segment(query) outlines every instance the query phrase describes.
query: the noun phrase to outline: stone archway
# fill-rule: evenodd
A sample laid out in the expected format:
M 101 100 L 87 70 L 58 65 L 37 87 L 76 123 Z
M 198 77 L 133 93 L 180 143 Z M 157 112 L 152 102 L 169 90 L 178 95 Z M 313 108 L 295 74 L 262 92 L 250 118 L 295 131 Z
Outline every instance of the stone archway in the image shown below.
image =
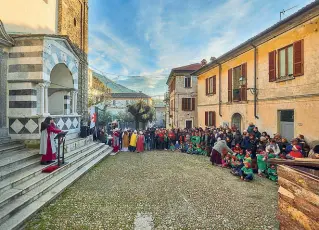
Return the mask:
M 241 131 L 242 129 L 242 118 L 241 114 L 238 113 L 234 113 L 231 120 L 231 126 L 235 125 L 237 129 Z
M 65 64 L 61 63 L 55 65 L 52 70 L 50 74 L 50 85 L 48 89 L 48 97 L 49 105 L 48 112 L 52 115 L 60 115 L 62 114 L 67 115 L 71 113 L 70 102 L 71 97 L 70 93 L 74 91 L 74 84 L 71 72 Z

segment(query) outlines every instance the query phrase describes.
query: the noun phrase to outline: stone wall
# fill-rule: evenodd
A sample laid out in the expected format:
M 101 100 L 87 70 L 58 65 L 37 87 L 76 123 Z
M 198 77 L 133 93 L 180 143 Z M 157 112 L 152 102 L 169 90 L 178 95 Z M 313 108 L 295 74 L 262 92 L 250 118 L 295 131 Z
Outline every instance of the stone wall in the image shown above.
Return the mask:
M 58 31 L 60 35 L 68 35 L 71 41 L 75 44 L 82 50 L 86 53 L 88 52 L 88 7 L 87 0 L 59 0 L 59 16 Z

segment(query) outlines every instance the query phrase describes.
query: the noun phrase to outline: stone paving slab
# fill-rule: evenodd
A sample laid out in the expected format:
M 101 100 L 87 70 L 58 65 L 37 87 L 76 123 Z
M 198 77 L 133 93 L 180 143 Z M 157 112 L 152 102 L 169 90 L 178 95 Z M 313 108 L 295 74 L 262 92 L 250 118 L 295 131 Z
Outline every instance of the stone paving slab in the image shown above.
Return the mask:
M 254 230 L 271 229 L 278 229 L 278 223 L 276 219 L 277 199 L 277 193 L 278 185 L 264 178 L 257 177 L 253 182 L 244 182 L 230 174 L 228 169 L 219 168 L 211 165 L 208 157 L 171 152 L 156 152 L 134 153 L 119 153 L 104 160 L 63 193 L 57 200 L 37 215 L 27 224 L 26 229 L 142 229 L 250 229 Z

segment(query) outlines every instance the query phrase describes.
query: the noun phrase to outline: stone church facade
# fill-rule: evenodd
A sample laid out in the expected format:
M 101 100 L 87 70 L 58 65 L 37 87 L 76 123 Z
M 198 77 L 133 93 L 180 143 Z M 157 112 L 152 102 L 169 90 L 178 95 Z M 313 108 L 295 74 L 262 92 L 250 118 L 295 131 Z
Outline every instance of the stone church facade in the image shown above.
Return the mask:
M 3 17 L 0 22 L 0 108 L 0 137 L 9 135 L 14 139 L 38 139 L 40 135 L 40 125 L 45 117 L 50 116 L 54 118 L 55 122 L 60 129 L 67 130 L 72 135 L 76 136 L 80 130 L 80 123 L 87 118 L 88 84 L 88 64 L 87 60 L 88 42 L 88 10 L 87 1 L 75 0 L 59 0 L 54 1 L 38 1 L 37 7 L 53 11 L 51 16 L 56 17 L 53 25 L 48 24 L 48 28 L 54 28 L 50 31 L 41 31 L 42 26 L 37 32 L 32 29 L 26 31 L 34 25 L 27 17 L 24 22 L 17 18 L 10 19 L 10 15 L 0 13 Z M 19 24 L 24 25 L 20 31 L 14 31 L 19 28 Z M 43 18 L 44 22 L 52 19 Z M 26 4 L 20 7 L 28 7 Z

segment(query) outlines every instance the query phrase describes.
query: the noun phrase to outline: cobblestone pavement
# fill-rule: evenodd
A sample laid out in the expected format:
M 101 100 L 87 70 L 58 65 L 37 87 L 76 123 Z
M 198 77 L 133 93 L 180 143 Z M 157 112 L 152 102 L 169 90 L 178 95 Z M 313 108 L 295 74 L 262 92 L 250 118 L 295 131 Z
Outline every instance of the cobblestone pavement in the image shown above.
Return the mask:
M 210 165 L 208 157 L 191 155 L 174 152 L 155 151 L 140 153 L 120 153 L 114 156 L 109 156 L 69 188 L 54 202 L 43 210 L 28 223 L 26 229 L 149 229 L 250 229 L 254 230 L 269 229 L 277 229 L 278 223 L 276 219 L 277 197 L 277 185 L 269 180 L 257 177 L 254 182 L 244 182 L 230 174 L 229 170 Z

